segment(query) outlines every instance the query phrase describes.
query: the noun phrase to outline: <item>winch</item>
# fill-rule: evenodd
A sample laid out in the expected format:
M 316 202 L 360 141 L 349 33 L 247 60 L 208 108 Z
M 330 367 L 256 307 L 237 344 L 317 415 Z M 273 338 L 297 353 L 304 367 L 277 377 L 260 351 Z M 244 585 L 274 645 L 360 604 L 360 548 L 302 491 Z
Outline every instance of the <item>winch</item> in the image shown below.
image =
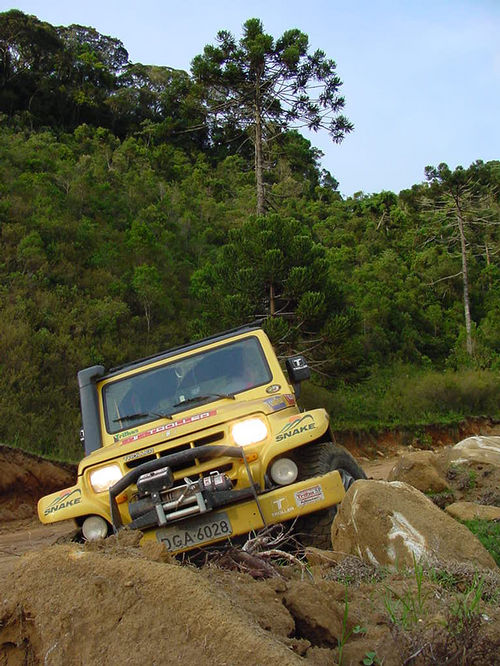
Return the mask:
M 230 478 L 225 474 L 213 470 L 209 475 L 194 481 L 186 477 L 183 484 L 174 487 L 172 470 L 168 466 L 142 475 L 137 479 L 137 499 L 129 503 L 128 507 L 132 522 L 128 527 L 134 529 L 142 529 L 156 525 L 163 526 L 173 521 L 193 515 L 203 513 L 243 498 L 252 496 L 255 491 L 251 488 L 246 488 L 238 491 L 234 490 Z

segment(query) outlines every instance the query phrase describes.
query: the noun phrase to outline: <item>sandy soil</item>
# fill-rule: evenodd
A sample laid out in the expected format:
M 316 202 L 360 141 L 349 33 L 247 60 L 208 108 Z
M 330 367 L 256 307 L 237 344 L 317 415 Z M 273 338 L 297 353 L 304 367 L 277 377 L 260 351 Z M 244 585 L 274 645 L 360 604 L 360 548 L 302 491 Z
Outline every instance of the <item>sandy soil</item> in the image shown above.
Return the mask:
M 23 554 L 36 551 L 55 543 L 60 539 L 72 533 L 75 528 L 72 521 L 65 521 L 49 526 L 40 524 L 36 518 L 12 522 L 9 527 L 2 526 L 0 534 L 0 576 L 3 580 L 5 575 L 9 573 Z
M 72 483 L 74 470 L 0 446 L 0 574 L 3 581 L 0 612 L 0 665 L 135 664 L 215 664 L 229 666 L 315 664 L 360 664 L 372 654 L 386 665 L 445 663 L 453 650 L 465 650 L 463 664 L 500 664 L 498 598 L 500 590 L 498 573 L 485 574 L 483 593 L 484 617 L 477 626 L 470 623 L 455 637 L 443 631 L 443 623 L 450 620 L 456 591 L 426 579 L 422 589 L 425 620 L 404 628 L 400 598 L 417 594 L 415 575 L 401 573 L 388 575 L 352 557 L 338 564 L 317 553 L 309 554 L 309 567 L 275 566 L 273 575 L 266 579 L 241 567 L 228 570 L 212 562 L 200 568 L 180 564 L 156 544 L 138 548 L 137 534 L 125 534 L 98 544 L 83 545 L 64 542 L 75 526 L 70 522 L 43 527 L 33 513 L 38 496 Z M 369 458 L 357 456 L 369 478 L 385 479 L 398 458 L 399 446 L 391 446 Z M 473 585 L 474 571 L 465 567 L 449 574 L 464 592 Z M 390 619 L 387 608 L 388 593 L 397 622 Z M 406 661 L 416 651 L 419 656 Z

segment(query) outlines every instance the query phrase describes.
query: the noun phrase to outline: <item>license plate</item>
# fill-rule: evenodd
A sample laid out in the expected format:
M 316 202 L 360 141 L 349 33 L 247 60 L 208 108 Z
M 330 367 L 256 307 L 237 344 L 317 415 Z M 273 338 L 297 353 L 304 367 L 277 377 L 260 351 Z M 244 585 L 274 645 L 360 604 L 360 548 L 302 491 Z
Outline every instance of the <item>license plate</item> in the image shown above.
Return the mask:
M 222 538 L 228 538 L 232 533 L 232 527 L 229 519 L 226 513 L 222 512 L 221 513 L 213 514 L 190 520 L 188 524 L 184 523 L 182 527 L 175 525 L 157 530 L 156 535 L 158 541 L 164 544 L 169 551 L 177 551 Z

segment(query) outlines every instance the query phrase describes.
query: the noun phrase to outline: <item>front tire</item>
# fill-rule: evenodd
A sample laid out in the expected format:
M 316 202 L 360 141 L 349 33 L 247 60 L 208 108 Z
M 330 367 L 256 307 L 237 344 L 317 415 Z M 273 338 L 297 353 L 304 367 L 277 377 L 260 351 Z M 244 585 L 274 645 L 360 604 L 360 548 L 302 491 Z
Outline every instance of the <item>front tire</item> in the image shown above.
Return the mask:
M 296 461 L 299 468 L 299 475 L 298 480 L 303 480 L 322 475 L 335 470 L 339 471 L 346 492 L 356 480 L 367 478 L 364 472 L 350 453 L 340 445 L 328 441 L 326 442 L 315 442 L 297 449 Z M 337 504 L 332 507 L 310 514 L 299 519 L 296 526 L 298 535 L 303 545 L 312 546 L 324 549 L 331 549 L 331 525 L 337 512 Z

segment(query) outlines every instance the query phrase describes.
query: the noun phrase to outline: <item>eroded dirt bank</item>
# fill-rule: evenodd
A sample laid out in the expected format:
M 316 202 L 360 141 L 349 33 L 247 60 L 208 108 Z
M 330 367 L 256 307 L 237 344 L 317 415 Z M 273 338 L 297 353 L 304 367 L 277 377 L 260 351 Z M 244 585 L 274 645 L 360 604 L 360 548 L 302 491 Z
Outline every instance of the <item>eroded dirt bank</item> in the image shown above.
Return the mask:
M 352 454 L 367 461 L 383 456 L 390 457 L 400 451 L 412 447 L 420 449 L 435 449 L 445 446 L 454 444 L 466 438 L 477 434 L 490 435 L 500 435 L 500 425 L 496 420 L 485 417 L 479 417 L 464 420 L 455 426 L 427 425 L 395 429 L 355 431 L 349 431 L 335 432 L 336 440 L 350 450 Z
M 275 664 L 281 666 L 305 663 L 322 665 L 371 663 L 402 664 L 442 664 L 460 649 L 466 655 L 458 664 L 498 664 L 500 612 L 495 600 L 499 584 L 498 574 L 486 573 L 481 593 L 489 616 L 480 625 L 468 619 L 455 637 L 445 630 L 439 635 L 434 627 L 454 622 L 456 591 L 426 578 L 419 584 L 413 573 L 388 574 L 352 558 L 336 566 L 322 566 L 312 561 L 306 574 L 298 567 L 281 566 L 275 577 L 260 581 L 241 571 L 229 571 L 207 565 L 200 569 L 179 564 L 160 551 L 156 544 L 144 549 L 125 538 L 111 539 L 97 547 L 70 544 L 54 546 L 25 555 L 4 585 L 0 621 L 0 664 L 48 664 L 59 666 L 70 664 L 158 664 L 214 664 L 230 666 Z M 463 590 L 472 589 L 475 581 L 473 568 L 461 567 L 445 575 Z M 405 615 L 405 608 L 397 599 L 421 599 L 415 620 Z M 407 660 L 420 649 L 420 659 Z
M 74 483 L 76 475 L 76 465 L 54 463 L 35 455 L 26 453 L 20 450 L 0 445 L 0 527 L 9 522 L 30 518 L 35 515 L 36 503 L 41 496 Z

